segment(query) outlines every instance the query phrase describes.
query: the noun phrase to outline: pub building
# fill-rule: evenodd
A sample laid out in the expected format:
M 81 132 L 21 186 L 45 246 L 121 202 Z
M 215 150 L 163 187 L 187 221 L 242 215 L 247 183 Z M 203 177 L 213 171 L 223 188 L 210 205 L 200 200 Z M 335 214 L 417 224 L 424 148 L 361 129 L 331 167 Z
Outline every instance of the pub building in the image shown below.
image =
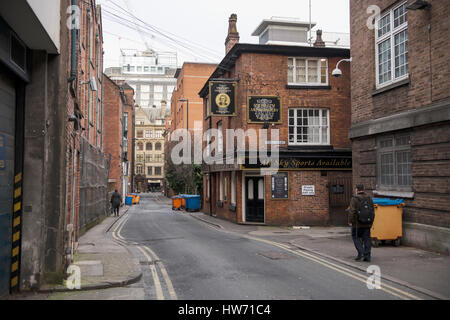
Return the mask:
M 352 162 L 351 143 L 347 135 L 351 120 L 349 65 L 345 63 L 339 64 L 343 74 L 339 79 L 332 77 L 331 73 L 339 61 L 350 57 L 350 49 L 325 45 L 320 29 L 313 44 L 306 43 L 310 23 L 281 20 L 264 20 L 252 34 L 259 37 L 259 44 L 240 44 L 236 26 L 237 16 L 233 14 L 229 20 L 229 29 L 226 41 L 226 55 L 199 93 L 203 100 L 204 113 L 203 132 L 207 139 L 203 143 L 203 149 L 225 159 L 227 142 L 226 129 L 256 130 L 267 129 L 269 138 L 261 143 L 270 151 L 271 146 L 279 145 L 279 170 L 276 174 L 266 175 L 260 169 L 269 166 L 265 161 L 250 162 L 252 150 L 247 139 L 244 163 L 240 164 L 236 160 L 241 155 L 235 150 L 235 164 L 202 164 L 204 201 L 203 208 L 204 213 L 237 223 L 246 223 L 272 225 L 341 225 L 347 222 L 345 210 L 349 203 L 352 193 Z M 211 128 L 217 129 L 219 147 L 215 148 L 215 141 L 206 131 Z M 279 137 L 275 140 L 271 138 L 273 129 L 279 129 Z

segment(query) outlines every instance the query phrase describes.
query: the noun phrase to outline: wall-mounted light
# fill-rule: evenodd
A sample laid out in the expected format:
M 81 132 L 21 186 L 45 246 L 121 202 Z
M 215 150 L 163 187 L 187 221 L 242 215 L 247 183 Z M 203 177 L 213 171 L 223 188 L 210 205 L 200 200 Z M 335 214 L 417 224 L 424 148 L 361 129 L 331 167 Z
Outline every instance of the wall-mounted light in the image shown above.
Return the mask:
M 431 4 L 424 0 L 416 0 L 409 4 L 408 4 L 406 8 L 409 10 L 418 10 L 429 9 L 431 6 Z
M 95 78 L 96 77 L 91 77 L 90 81 L 85 82 L 81 82 L 81 85 L 89 84 L 91 88 L 92 91 L 96 91 L 98 90 L 97 85 Z

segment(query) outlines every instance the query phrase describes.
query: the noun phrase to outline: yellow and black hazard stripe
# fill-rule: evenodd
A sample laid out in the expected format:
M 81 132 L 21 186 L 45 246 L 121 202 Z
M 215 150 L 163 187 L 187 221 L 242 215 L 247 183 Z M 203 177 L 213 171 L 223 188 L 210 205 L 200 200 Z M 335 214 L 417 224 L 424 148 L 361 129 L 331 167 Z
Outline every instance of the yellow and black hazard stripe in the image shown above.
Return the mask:
M 19 287 L 20 265 L 20 258 L 22 231 L 22 173 L 16 174 L 14 180 L 14 198 L 12 226 L 12 248 L 11 259 L 10 288 L 11 292 L 18 291 Z

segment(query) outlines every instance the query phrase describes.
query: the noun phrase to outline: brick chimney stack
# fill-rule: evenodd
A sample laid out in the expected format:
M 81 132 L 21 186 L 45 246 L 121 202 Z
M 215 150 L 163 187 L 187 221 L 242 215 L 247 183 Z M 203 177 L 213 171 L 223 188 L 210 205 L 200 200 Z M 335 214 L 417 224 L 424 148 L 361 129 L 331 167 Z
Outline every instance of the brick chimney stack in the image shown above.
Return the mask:
M 237 15 L 232 13 L 229 19 L 229 25 L 228 34 L 225 42 L 226 50 L 226 54 L 228 53 L 235 44 L 239 42 L 240 37 L 238 32 L 237 31 L 236 23 L 237 21 Z
M 322 39 L 322 30 L 317 30 L 316 35 L 316 40 L 314 44 L 314 47 L 325 47 L 325 43 Z

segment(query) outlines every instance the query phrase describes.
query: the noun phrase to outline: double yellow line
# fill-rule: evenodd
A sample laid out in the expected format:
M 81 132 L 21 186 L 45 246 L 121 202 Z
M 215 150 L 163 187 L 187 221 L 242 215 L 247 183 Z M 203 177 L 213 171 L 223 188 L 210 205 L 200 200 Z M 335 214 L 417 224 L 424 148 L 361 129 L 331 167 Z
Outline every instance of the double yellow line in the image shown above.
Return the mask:
M 241 236 L 247 239 L 256 241 L 277 247 L 290 253 L 300 257 L 305 258 L 309 260 L 319 264 L 327 268 L 335 271 L 354 279 L 367 284 L 368 276 L 360 273 L 351 269 L 335 263 L 329 261 L 316 255 L 291 249 L 289 246 L 276 242 L 251 236 L 248 235 L 238 234 L 232 231 L 230 231 L 213 227 L 207 224 L 207 226 L 217 231 L 230 234 L 237 235 Z M 423 300 L 423 299 L 407 292 L 387 284 L 383 282 L 380 289 L 378 289 L 390 294 L 403 300 Z
M 114 239 L 124 245 L 136 245 L 136 246 L 146 258 L 149 264 L 155 286 L 156 296 L 158 300 L 165 300 L 164 292 L 161 283 L 160 278 L 158 274 L 158 267 L 165 283 L 170 297 L 173 301 L 178 299 L 172 283 L 166 269 L 164 265 L 154 251 L 147 246 L 140 245 L 135 242 L 131 242 L 122 237 L 121 232 L 124 226 L 127 222 L 129 218 L 128 214 L 122 220 L 115 228 L 112 233 Z

